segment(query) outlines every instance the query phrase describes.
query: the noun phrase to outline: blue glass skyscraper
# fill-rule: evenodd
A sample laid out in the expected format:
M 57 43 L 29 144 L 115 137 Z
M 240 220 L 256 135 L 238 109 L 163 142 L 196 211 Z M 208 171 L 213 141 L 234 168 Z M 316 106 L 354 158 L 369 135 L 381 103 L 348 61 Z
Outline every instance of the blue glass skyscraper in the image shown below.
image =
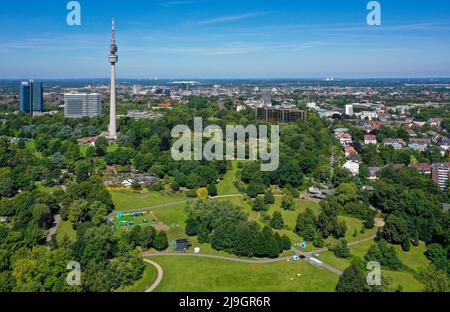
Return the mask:
M 31 115 L 35 112 L 43 112 L 43 106 L 44 102 L 43 97 L 43 86 L 42 82 L 28 81 L 30 82 L 22 82 L 20 88 L 20 111 Z
M 28 114 L 32 114 L 33 109 L 32 106 L 33 101 L 32 92 L 32 86 L 30 82 L 22 82 L 20 86 L 20 111 L 25 113 Z
M 32 83 L 33 99 L 33 111 L 36 112 L 43 112 L 43 106 L 44 102 L 43 97 L 43 86 L 42 82 L 34 82 Z

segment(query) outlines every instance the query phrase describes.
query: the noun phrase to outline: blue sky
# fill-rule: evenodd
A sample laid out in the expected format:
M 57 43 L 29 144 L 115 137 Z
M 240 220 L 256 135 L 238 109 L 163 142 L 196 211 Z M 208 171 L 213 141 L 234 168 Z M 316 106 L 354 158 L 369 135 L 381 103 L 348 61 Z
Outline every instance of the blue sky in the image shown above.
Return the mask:
M 80 0 L 82 26 L 68 26 L 66 22 L 68 0 L 38 0 L 16 1 L 8 0 L 0 3 L 0 78 L 100 78 L 110 76 L 107 59 L 112 15 L 116 17 L 119 51 L 118 78 L 320 78 L 330 76 L 341 78 L 392 77 L 450 77 L 450 0 L 380 0 L 382 8 L 382 26 L 368 26 L 366 22 L 368 0 L 173 0 Z

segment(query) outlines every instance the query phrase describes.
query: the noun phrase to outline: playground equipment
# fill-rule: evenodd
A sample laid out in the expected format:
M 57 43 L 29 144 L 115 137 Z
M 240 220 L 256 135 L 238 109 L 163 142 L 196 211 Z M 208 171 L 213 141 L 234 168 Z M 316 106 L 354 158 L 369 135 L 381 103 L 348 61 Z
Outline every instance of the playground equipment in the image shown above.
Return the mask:
M 120 228 L 125 227 L 128 229 L 138 225 L 153 225 L 158 223 L 158 219 L 157 219 L 152 211 L 149 211 L 145 212 L 136 212 L 130 213 L 118 212 L 117 215 L 117 219 L 116 228 Z M 124 219 L 125 218 L 136 218 L 145 217 L 147 216 L 151 218 L 150 222 L 148 219 L 144 219 L 144 220 L 138 223 Z
M 301 243 L 300 242 L 299 247 L 300 247 L 304 249 L 306 249 L 306 248 L 311 246 L 311 243 L 306 241 L 305 241 Z

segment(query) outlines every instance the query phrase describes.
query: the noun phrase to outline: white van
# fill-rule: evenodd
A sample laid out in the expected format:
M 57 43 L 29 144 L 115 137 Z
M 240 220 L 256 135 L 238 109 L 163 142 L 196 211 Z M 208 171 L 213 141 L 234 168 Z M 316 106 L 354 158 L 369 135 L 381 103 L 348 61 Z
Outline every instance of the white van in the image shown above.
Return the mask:
M 323 264 L 323 262 L 313 257 L 310 258 L 310 263 L 317 266 L 321 267 Z

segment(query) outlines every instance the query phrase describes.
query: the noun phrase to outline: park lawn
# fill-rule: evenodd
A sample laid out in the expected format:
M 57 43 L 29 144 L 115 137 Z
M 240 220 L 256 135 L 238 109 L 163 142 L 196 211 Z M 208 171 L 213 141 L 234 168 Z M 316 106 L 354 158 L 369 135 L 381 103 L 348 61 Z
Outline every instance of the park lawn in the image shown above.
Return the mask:
M 364 239 L 374 236 L 377 232 L 377 228 L 375 227 L 372 229 L 365 229 L 363 234 L 362 232 L 361 234 L 361 230 L 364 226 L 364 222 L 361 220 L 356 218 L 345 216 L 338 216 L 338 220 L 340 221 L 342 220 L 346 223 L 347 227 L 347 231 L 345 236 L 344 239 L 348 242 L 358 241 Z M 353 236 L 355 229 L 357 234 L 355 238 Z
M 334 291 L 339 277 L 333 273 L 323 269 L 317 268 L 305 262 L 291 262 L 283 261 L 267 264 L 252 264 L 235 262 L 224 260 L 193 257 L 175 257 L 153 256 L 152 260 L 160 264 L 164 270 L 164 277 L 156 292 L 284 292 L 301 292 Z
M 415 278 L 414 273 L 407 271 L 410 270 L 414 270 L 418 273 L 421 268 L 426 268 L 428 264 L 428 261 L 423 253 L 426 249 L 425 245 L 422 243 L 416 248 L 413 251 L 413 247 L 409 253 L 403 252 L 400 246 L 394 246 L 401 260 L 407 267 L 406 271 L 392 271 L 382 267 L 382 273 L 389 277 L 391 281 L 389 288 L 390 291 L 397 291 L 400 285 L 403 292 L 417 292 L 423 290 L 423 284 Z M 343 271 L 351 265 L 351 259 L 343 259 L 337 258 L 331 251 L 320 253 L 320 259 L 329 264 Z M 349 247 L 351 251 L 352 256 L 357 258 L 363 260 L 369 247 L 375 243 L 373 240 L 355 245 Z
M 58 227 L 56 234 L 56 238 L 58 242 L 64 241 L 63 240 L 66 235 L 68 235 L 67 236 L 71 242 L 75 242 L 77 237 L 76 232 L 73 228 L 72 224 L 70 222 L 66 221 L 61 221 L 61 222 Z
M 280 196 L 275 196 L 275 204 L 271 205 L 268 211 L 268 215 L 273 215 L 274 212 L 277 211 L 281 212 L 284 221 L 290 228 L 294 229 L 296 225 L 296 221 L 299 214 L 305 212 L 306 209 L 309 208 L 315 212 L 319 211 L 320 207 L 317 203 L 312 201 L 300 199 L 295 199 L 295 210 L 291 211 L 284 210 L 281 206 L 282 198 L 284 198 Z
M 319 257 L 318 258 L 325 263 L 337 268 L 338 269 L 342 271 L 343 271 L 348 268 L 351 264 L 351 263 L 350 259 L 344 259 L 336 257 L 332 251 L 324 251 L 326 252 L 319 253 Z
M 156 280 L 157 276 L 157 270 L 154 266 L 147 263 L 145 263 L 145 269 L 142 278 L 137 281 L 132 285 L 124 287 L 120 287 L 120 288 L 114 291 L 118 292 L 145 292 L 153 283 Z
M 116 151 L 119 147 L 119 145 L 117 144 L 112 144 L 107 147 L 107 152 L 110 152 L 108 153 Z
M 116 190 L 110 190 L 111 195 L 117 211 L 139 209 L 156 206 L 164 204 L 187 200 L 187 197 L 183 195 L 168 195 L 157 192 L 145 190 L 141 192 L 134 192 L 130 190 L 122 189 L 118 189 Z
M 403 251 L 400 245 L 393 245 L 400 259 L 404 265 L 418 273 L 422 270 L 426 269 L 430 263 L 429 259 L 424 255 L 427 249 L 424 242 L 420 242 L 418 247 L 411 246 L 411 250 L 408 252 Z
M 372 245 L 376 244 L 375 240 L 371 240 L 369 241 L 363 242 L 355 245 L 349 246 L 352 256 L 356 257 L 362 260 L 364 260 L 364 258 L 367 253 L 367 252 L 371 245 Z
M 382 268 L 381 274 L 387 276 L 391 279 L 391 283 L 389 286 L 389 291 L 395 291 L 399 289 L 399 286 L 401 286 L 401 292 L 420 292 L 424 289 L 424 285 L 413 277 L 411 273 L 400 271 L 393 271 Z
M 185 205 L 187 204 L 176 204 L 168 206 L 155 208 L 156 209 L 148 209 L 153 212 L 153 216 L 157 218 L 159 222 L 167 226 L 178 225 L 184 229 L 185 224 L 186 220 Z M 136 224 L 141 224 L 144 220 L 151 221 L 152 215 L 146 215 L 143 217 L 125 217 L 120 220 L 125 221 L 130 221 Z
M 84 157 L 86 157 L 87 151 L 89 147 L 84 145 L 81 145 L 80 148 L 80 154 Z
M 227 172 L 224 176 L 222 181 L 217 185 L 217 192 L 218 196 L 222 195 L 226 195 L 239 194 L 239 192 L 235 186 L 234 183 L 236 178 L 236 174 L 238 170 L 238 162 L 236 161 L 232 161 L 232 169 L 227 171 Z
M 375 227 L 372 229 L 365 229 L 364 233 L 361 233 L 361 229 L 363 228 L 363 221 L 356 218 L 345 216 L 338 216 L 339 221 L 343 220 L 347 226 L 347 230 L 344 239 L 349 243 L 362 240 L 368 238 L 375 236 L 377 232 L 377 228 Z M 329 245 L 335 245 L 339 241 L 331 236 L 324 241 Z M 353 236 L 355 229 L 356 231 L 356 237 Z

